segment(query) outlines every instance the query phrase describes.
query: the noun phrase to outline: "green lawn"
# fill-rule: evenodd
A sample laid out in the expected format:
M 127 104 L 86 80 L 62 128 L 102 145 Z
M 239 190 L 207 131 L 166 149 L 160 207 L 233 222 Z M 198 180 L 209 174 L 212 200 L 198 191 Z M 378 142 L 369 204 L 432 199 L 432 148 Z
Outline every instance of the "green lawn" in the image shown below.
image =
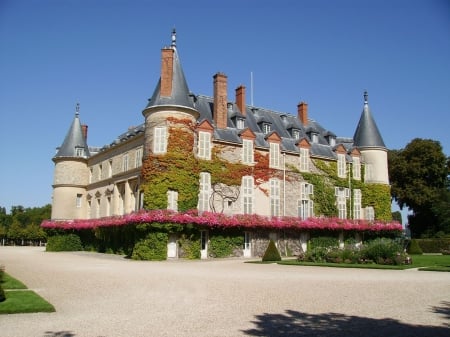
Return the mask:
M 412 260 L 412 264 L 408 265 L 398 265 L 400 266 L 392 265 L 364 264 L 349 264 L 343 263 L 339 264 L 335 263 L 325 263 L 303 262 L 299 262 L 295 259 L 287 259 L 276 263 L 286 265 L 293 265 L 316 266 L 329 267 L 352 268 L 386 269 L 403 270 L 401 269 L 419 268 L 419 270 L 428 271 L 441 271 L 450 272 L 450 255 L 411 255 Z
M 28 313 L 39 312 L 54 312 L 55 310 L 54 306 L 49 303 L 44 299 L 33 291 L 28 289 L 23 283 L 7 274 L 4 272 L 2 286 L 5 292 L 6 300 L 0 303 L 0 314 Z

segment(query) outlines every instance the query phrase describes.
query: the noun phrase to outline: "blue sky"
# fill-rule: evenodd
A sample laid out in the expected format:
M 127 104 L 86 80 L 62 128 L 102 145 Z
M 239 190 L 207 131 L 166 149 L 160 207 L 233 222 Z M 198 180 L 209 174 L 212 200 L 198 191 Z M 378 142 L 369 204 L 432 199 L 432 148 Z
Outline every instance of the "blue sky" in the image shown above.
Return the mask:
M 102 146 L 111 142 L 129 127 L 143 122 L 142 111 L 153 91 L 159 77 L 161 48 L 170 44 L 170 34 L 173 27 L 177 29 L 177 47 L 190 90 L 197 94 L 212 95 L 212 77 L 218 70 L 228 75 L 228 97 L 234 98 L 234 89 L 241 84 L 247 86 L 247 104 L 252 90 L 254 105 L 295 114 L 297 102 L 306 101 L 309 105 L 309 116 L 339 136 L 353 136 L 363 105 L 363 90 L 368 90 L 370 107 L 388 149 L 401 149 L 415 137 L 440 141 L 447 156 L 450 152 L 450 0 L 407 0 L 387 1 L 381 0 L 235 1 L 205 1 L 47 0 L 0 0 L 0 140 L 3 145 L 0 174 L 0 205 L 9 211 L 12 205 L 39 207 L 51 202 L 53 171 L 52 157 L 56 147 L 61 144 L 73 118 L 76 102 L 80 103 L 81 122 L 89 125 L 88 144 L 94 146 Z M 253 72 L 253 90 L 250 81 Z

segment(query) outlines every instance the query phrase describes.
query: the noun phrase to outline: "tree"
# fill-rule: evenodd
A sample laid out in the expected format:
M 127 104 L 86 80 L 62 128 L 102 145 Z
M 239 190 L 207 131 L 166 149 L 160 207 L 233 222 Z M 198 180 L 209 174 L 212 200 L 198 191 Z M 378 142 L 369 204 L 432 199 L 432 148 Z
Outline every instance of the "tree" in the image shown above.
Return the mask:
M 449 158 L 444 155 L 442 147 L 438 141 L 415 138 L 403 150 L 392 150 L 388 152 L 389 170 L 389 177 L 391 184 L 391 196 L 397 203 L 402 210 L 405 206 L 414 212 L 408 217 L 409 223 L 413 236 L 418 236 L 423 234 L 432 235 L 449 227 L 444 225 L 443 218 L 450 205 L 448 202 L 442 201 L 442 195 L 448 194 L 449 180 L 449 166 L 450 162 Z

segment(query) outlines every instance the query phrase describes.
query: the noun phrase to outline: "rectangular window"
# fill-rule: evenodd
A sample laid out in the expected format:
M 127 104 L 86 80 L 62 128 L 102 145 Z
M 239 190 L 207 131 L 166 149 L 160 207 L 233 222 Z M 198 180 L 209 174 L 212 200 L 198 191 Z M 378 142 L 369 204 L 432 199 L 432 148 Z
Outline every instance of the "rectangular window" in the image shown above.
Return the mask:
M 137 168 L 142 166 L 142 152 L 143 152 L 142 148 L 138 148 L 136 151 L 135 162 L 135 167 Z
M 359 189 L 355 189 L 353 192 L 353 218 L 356 219 L 356 220 L 361 219 L 361 190 Z
M 245 139 L 244 138 L 243 143 L 242 160 L 244 164 L 253 164 L 254 158 L 253 142 L 254 141 Z
M 337 175 L 338 173 L 338 177 L 345 178 L 346 176 L 346 165 L 345 154 L 338 154 L 337 157 L 338 160 L 337 161 L 338 170 Z
M 76 206 L 77 208 L 81 208 L 82 202 L 82 194 L 77 194 L 76 197 Z
M 292 137 L 297 140 L 300 138 L 300 134 L 299 130 L 292 130 Z
M 271 216 L 280 216 L 280 181 L 277 179 L 271 179 L 269 180 L 270 184 L 270 198 Z
M 356 180 L 360 180 L 361 178 L 361 171 L 360 158 L 358 157 L 353 157 L 353 178 Z
M 102 178 L 102 164 L 99 164 L 98 169 L 98 180 L 101 180 Z
M 156 154 L 166 153 L 167 149 L 167 128 L 165 127 L 155 127 L 154 130 L 153 148 L 153 152 Z
M 341 196 L 340 196 L 338 197 L 337 198 L 338 217 L 338 218 L 342 219 L 346 219 L 347 217 L 347 211 L 346 198 Z
M 375 217 L 374 208 L 371 206 L 367 206 L 365 209 L 365 219 L 368 221 L 374 221 Z
M 95 218 L 99 218 L 100 216 L 100 198 L 97 198 L 96 201 Z
M 309 149 L 304 148 L 300 148 L 300 169 L 302 172 L 306 172 L 309 171 Z
M 92 181 L 93 177 L 93 169 L 94 168 L 90 167 L 89 172 L 89 183 L 90 183 L 94 182 Z
M 76 147 L 76 157 L 83 157 L 84 155 L 84 148 L 78 147 Z
M 312 195 L 314 194 L 314 185 L 307 183 L 301 183 L 301 198 L 298 202 L 298 216 L 302 219 L 306 219 L 314 216 L 314 204 L 313 200 L 311 200 Z
M 109 195 L 106 200 L 107 201 L 106 204 L 106 216 L 110 216 L 111 214 L 111 198 Z
M 122 162 L 122 170 L 125 171 L 123 172 L 128 171 L 129 167 L 128 166 L 129 161 L 129 157 L 128 153 L 126 153 L 123 155 Z
M 269 134 L 271 130 L 271 125 L 267 123 L 263 123 L 262 128 L 263 126 L 263 133 L 265 134 Z
M 280 148 L 279 144 L 275 143 L 270 143 L 270 158 L 269 167 L 272 168 L 278 168 L 280 165 Z
M 236 122 L 237 126 L 235 126 L 239 129 L 244 129 L 244 119 L 240 118 L 239 119 L 238 118 Z
M 252 214 L 253 212 L 253 185 L 254 181 L 252 176 L 245 176 L 243 177 L 242 178 L 242 188 L 243 194 L 242 192 L 243 204 L 243 213 L 246 214 Z
M 201 172 L 200 175 L 200 184 L 199 188 L 200 188 L 199 194 L 198 207 L 199 212 L 209 211 L 209 202 L 211 186 L 211 177 L 210 173 L 205 172 Z
M 113 163 L 112 158 L 110 161 L 109 159 L 108 166 L 108 176 L 109 178 L 112 177 L 113 167 Z
M 176 191 L 170 190 L 167 192 L 168 204 L 167 209 L 170 210 L 174 211 L 178 211 L 177 202 L 178 204 L 178 192 Z
M 200 131 L 198 135 L 198 157 L 203 159 L 210 160 L 211 158 L 211 134 L 208 132 L 204 132 Z
M 311 134 L 311 139 L 313 143 L 318 143 L 318 134 L 314 133 Z

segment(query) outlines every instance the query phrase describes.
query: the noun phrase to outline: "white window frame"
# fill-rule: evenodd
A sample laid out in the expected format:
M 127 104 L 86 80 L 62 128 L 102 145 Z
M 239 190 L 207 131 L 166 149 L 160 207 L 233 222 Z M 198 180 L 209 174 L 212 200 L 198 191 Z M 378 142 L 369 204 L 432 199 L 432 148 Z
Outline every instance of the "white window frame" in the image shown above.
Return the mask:
M 211 158 L 211 133 L 202 131 L 199 131 L 198 136 L 198 157 L 202 159 L 210 160 Z
M 254 157 L 253 140 L 243 139 L 242 148 L 242 162 L 245 164 L 253 164 L 254 160 Z
M 308 172 L 309 170 L 309 149 L 305 148 L 300 148 L 300 171 L 304 172 Z
M 353 192 L 353 218 L 356 220 L 362 219 L 361 209 L 362 201 L 362 197 L 361 190 L 359 189 L 354 189 Z
M 311 195 L 315 194 L 314 193 L 314 185 L 304 182 L 302 182 L 300 187 L 301 187 L 300 195 L 301 194 L 300 200 L 298 200 L 298 216 L 302 219 L 306 219 L 314 216 L 314 203 L 312 199 L 311 201 Z
M 137 168 L 142 166 L 142 155 L 143 151 L 142 147 L 136 150 L 135 159 L 135 167 Z
M 198 204 L 198 208 L 199 212 L 209 211 L 210 209 L 209 205 L 209 201 L 211 193 L 211 174 L 208 172 L 201 172 L 200 175 L 199 193 Z
M 338 177 L 343 178 L 347 177 L 346 176 L 346 165 L 345 154 L 337 154 L 337 173 Z
M 358 157 L 354 157 L 352 158 L 353 160 L 353 179 L 358 180 L 362 179 L 361 178 L 361 167 L 360 158 Z
M 374 221 L 375 219 L 375 214 L 374 207 L 372 206 L 367 206 L 365 209 L 365 220 L 370 221 Z
M 270 212 L 271 216 L 280 216 L 280 208 L 281 210 L 280 203 L 280 180 L 275 178 L 271 178 L 270 180 L 269 178 L 270 188 Z
M 167 127 L 163 126 L 164 127 L 156 127 L 154 128 L 153 139 L 153 153 L 158 154 L 162 154 L 167 152 Z
M 237 130 L 238 129 L 244 129 L 245 125 L 244 119 L 240 118 L 237 118 L 236 123 Z
M 311 133 L 311 139 L 312 143 L 318 143 L 319 137 L 318 139 L 318 134 L 316 133 Z
M 124 155 L 123 153 L 122 162 L 122 171 L 124 172 L 128 171 L 129 167 L 129 155 L 130 154 L 126 153 Z
M 253 214 L 253 194 L 254 178 L 251 176 L 243 176 L 242 179 L 242 197 L 243 213 L 246 214 Z
M 300 139 L 300 131 L 296 129 L 295 129 L 293 130 L 292 131 L 292 137 L 297 140 Z
M 108 162 L 108 176 L 109 178 L 112 177 L 113 167 L 113 161 L 111 158 Z
M 103 170 L 101 162 L 98 166 L 98 180 L 102 180 Z
M 269 123 L 263 123 L 262 125 L 263 133 L 265 134 L 269 134 L 271 131 L 271 124 Z
M 365 164 L 365 175 L 364 180 L 367 181 L 371 181 L 373 178 L 373 169 L 372 164 Z
M 77 194 L 76 197 L 76 208 L 81 208 L 82 206 L 82 194 Z
M 178 210 L 178 192 L 173 190 L 168 190 L 167 193 L 167 209 L 170 210 L 177 212 Z
M 347 217 L 347 205 L 346 198 L 341 196 L 338 196 L 337 199 L 338 217 L 340 219 L 346 219 Z
M 270 156 L 269 163 L 269 167 L 272 168 L 279 168 L 280 166 L 280 145 L 277 143 L 270 143 L 269 156 Z

